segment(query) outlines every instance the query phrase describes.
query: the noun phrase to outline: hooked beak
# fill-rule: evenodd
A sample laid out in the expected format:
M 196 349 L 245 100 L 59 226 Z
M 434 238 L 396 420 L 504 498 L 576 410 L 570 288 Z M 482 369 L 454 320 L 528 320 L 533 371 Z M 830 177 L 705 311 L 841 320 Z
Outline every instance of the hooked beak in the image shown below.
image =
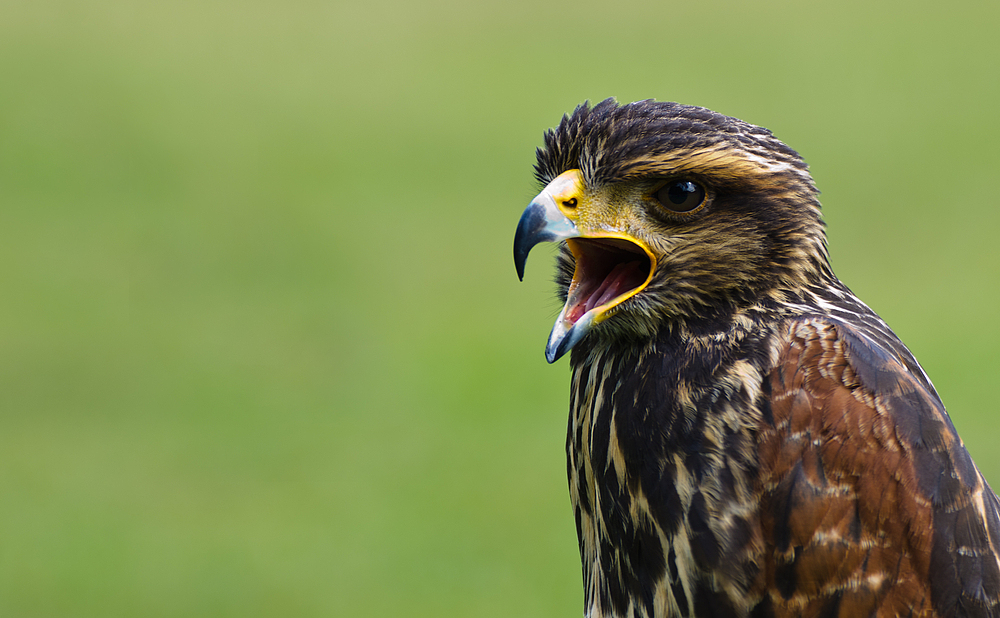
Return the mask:
M 550 334 L 545 353 L 548 362 L 553 363 L 571 349 L 601 322 L 608 318 L 619 305 L 644 289 L 651 280 L 656 264 L 655 257 L 645 243 L 619 230 L 622 225 L 607 214 L 599 214 L 596 202 L 587 200 L 581 170 L 568 170 L 552 181 L 535 197 L 522 214 L 515 235 L 513 253 L 518 276 L 523 280 L 524 266 L 529 252 L 537 243 L 565 241 L 575 260 L 575 270 L 566 302 Z M 583 222 L 580 215 L 585 212 L 590 213 Z
M 561 175 L 551 182 L 527 207 L 520 218 L 515 234 L 513 250 L 515 265 L 519 279 L 523 281 L 524 269 L 528 254 L 533 247 L 541 242 L 555 242 L 575 237 L 580 235 L 575 223 L 561 212 L 555 200 L 561 197 L 566 198 L 562 194 L 576 192 L 576 187 L 577 177 L 570 175 L 577 170 L 572 170 Z

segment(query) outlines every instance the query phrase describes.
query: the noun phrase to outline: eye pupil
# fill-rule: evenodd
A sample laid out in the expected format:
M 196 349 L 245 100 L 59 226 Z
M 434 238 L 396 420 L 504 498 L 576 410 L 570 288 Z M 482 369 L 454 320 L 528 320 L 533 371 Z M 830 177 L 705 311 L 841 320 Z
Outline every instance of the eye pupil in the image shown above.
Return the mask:
M 705 198 L 705 191 L 700 185 L 688 180 L 676 180 L 668 183 L 656 192 L 656 196 L 659 202 L 668 209 L 675 212 L 689 212 L 701 205 Z
M 669 185 L 668 193 L 669 199 L 673 204 L 681 205 L 689 199 L 691 193 L 696 191 L 695 185 L 689 181 L 682 181 Z

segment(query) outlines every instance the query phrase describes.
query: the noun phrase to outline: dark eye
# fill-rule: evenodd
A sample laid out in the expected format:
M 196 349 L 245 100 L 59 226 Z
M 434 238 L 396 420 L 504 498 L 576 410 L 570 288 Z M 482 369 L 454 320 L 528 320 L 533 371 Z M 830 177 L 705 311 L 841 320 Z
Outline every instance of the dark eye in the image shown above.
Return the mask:
M 676 180 L 669 182 L 656 192 L 655 197 L 663 206 L 672 211 L 681 213 L 693 211 L 704 202 L 706 193 L 703 187 L 689 180 Z

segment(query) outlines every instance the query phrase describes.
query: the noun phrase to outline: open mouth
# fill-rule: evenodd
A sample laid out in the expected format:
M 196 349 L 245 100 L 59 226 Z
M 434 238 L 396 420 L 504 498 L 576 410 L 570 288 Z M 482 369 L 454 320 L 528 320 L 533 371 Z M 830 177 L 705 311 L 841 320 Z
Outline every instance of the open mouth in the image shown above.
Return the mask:
M 523 278 L 526 259 L 531 248 L 541 242 L 565 242 L 576 262 L 566 301 L 550 333 L 545 351 L 546 361 L 553 363 L 570 351 L 598 325 L 616 312 L 618 307 L 645 289 L 650 283 L 657 268 L 657 260 L 652 251 L 641 239 L 634 238 L 624 230 L 628 227 L 617 214 L 599 211 L 590 214 L 591 207 L 582 173 L 578 168 L 564 172 L 551 181 L 529 204 L 522 214 L 515 233 L 513 247 L 514 264 L 519 278 Z M 600 199 L 591 196 L 597 206 Z
M 654 263 L 650 253 L 638 244 L 621 238 L 583 238 L 577 237 L 565 241 L 577 262 L 565 309 L 564 318 L 570 324 L 574 324 L 588 312 L 596 308 L 600 310 L 595 319 L 595 324 L 607 316 L 608 310 L 640 292 L 651 281 Z

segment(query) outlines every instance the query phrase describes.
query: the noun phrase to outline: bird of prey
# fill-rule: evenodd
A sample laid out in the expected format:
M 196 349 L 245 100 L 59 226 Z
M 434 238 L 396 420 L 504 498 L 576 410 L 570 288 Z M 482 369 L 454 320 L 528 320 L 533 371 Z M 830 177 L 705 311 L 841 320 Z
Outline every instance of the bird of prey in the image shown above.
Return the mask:
M 596 105 L 583 104 L 546 134 L 534 168 L 542 190 L 522 214 L 514 240 L 515 265 L 521 278 L 529 249 L 543 240 L 560 242 L 556 280 L 563 306 L 545 348 L 549 363 L 570 352 L 572 373 L 567 443 L 569 486 L 582 559 L 585 612 L 587 617 L 872 616 L 1000 616 L 1000 502 L 972 461 L 925 372 L 889 327 L 836 277 L 830 266 L 818 194 L 804 160 L 767 130 L 699 107 L 650 100 L 621 105 L 611 98 Z

